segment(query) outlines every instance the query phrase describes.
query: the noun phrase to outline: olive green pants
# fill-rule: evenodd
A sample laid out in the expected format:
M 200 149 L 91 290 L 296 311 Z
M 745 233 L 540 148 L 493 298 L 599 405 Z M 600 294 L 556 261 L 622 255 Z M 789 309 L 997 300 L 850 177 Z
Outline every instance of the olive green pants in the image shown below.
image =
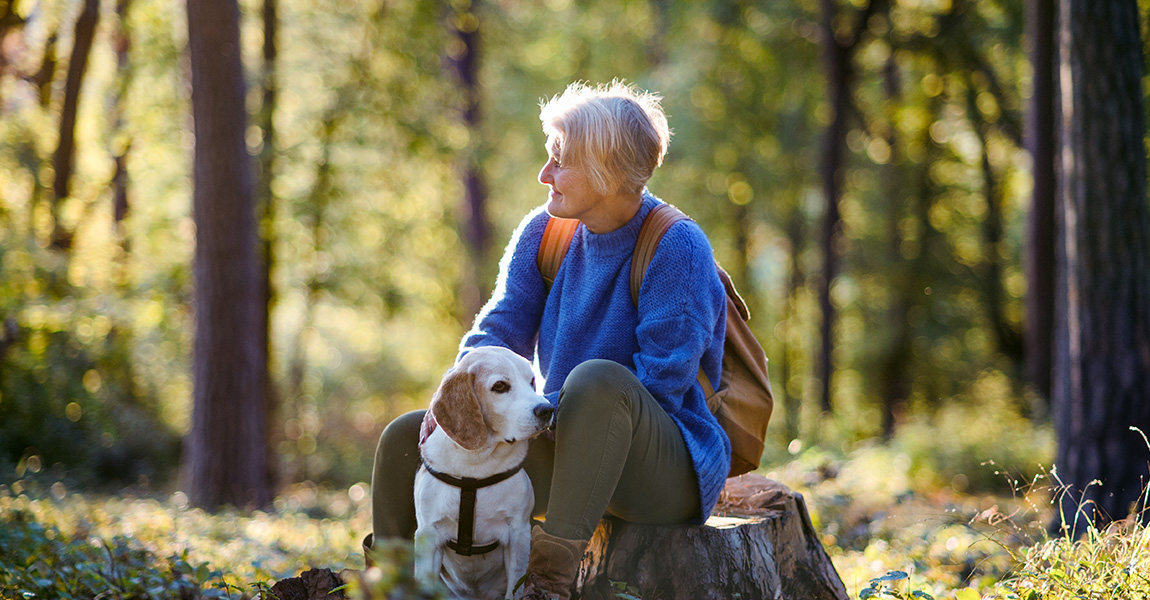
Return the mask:
M 546 533 L 568 539 L 589 539 L 604 513 L 632 522 L 666 524 L 687 522 L 700 516 L 698 487 L 689 453 L 678 427 L 631 372 L 617 363 L 593 359 L 578 366 L 570 373 L 560 393 L 554 441 L 543 435 L 531 440 L 525 468 L 533 484 L 535 496 L 534 516 L 543 518 Z M 372 482 L 373 530 L 375 538 L 413 538 L 416 525 L 413 491 L 415 475 L 420 465 L 418 440 L 424 409 L 402 415 L 390 423 L 381 435 L 375 457 Z

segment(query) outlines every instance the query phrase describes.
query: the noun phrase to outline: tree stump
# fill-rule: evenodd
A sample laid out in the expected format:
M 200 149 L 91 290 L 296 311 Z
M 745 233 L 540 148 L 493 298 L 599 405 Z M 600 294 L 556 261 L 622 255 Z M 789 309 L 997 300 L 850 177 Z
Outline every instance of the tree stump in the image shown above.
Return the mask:
M 614 599 L 622 587 L 643 600 L 691 599 L 850 600 L 845 587 L 814 530 L 803 497 L 779 483 L 756 475 L 747 475 L 729 479 L 714 515 L 704 526 L 658 526 L 629 523 L 607 517 L 601 522 L 582 561 L 577 587 L 583 600 Z

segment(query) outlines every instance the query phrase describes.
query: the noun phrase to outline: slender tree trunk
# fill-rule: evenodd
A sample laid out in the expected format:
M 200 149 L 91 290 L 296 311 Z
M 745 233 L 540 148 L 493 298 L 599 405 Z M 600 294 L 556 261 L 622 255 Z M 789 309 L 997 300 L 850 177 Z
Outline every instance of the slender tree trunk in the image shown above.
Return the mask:
M 45 42 L 43 56 L 40 67 L 31 79 L 38 91 L 39 105 L 47 110 L 51 103 L 52 82 L 54 78 L 57 63 L 56 50 L 57 36 L 54 31 Z
M 823 250 L 823 265 L 818 290 L 819 305 L 822 317 L 817 374 L 821 385 L 820 406 L 824 413 L 832 411 L 831 390 L 833 371 L 833 332 L 836 313 L 831 297 L 831 289 L 839 267 L 836 240 L 841 231 L 841 217 L 838 205 L 841 195 L 849 97 L 851 66 L 849 49 L 835 39 L 834 20 L 837 11 L 834 0 L 821 0 L 823 52 L 826 63 L 829 101 L 832 113 L 832 119 L 825 132 L 821 173 L 825 204 L 821 233 L 821 246 Z
M 279 439 L 277 423 L 279 400 L 278 390 L 271 376 L 271 339 L 270 320 L 277 299 L 271 276 L 275 265 L 275 201 L 272 184 L 275 176 L 276 141 L 274 123 L 278 90 L 277 64 L 278 10 L 278 0 L 264 0 L 262 14 L 264 30 L 261 93 L 262 100 L 258 117 L 258 125 L 263 132 L 262 143 L 258 157 L 257 198 L 258 213 L 260 269 L 259 284 L 263 308 L 259 328 L 260 343 L 268 368 L 262 369 L 268 435 L 267 440 L 269 457 L 275 457 L 275 448 Z M 271 458 L 268 462 L 270 481 L 275 482 L 278 477 L 278 461 Z
M 844 34 L 835 25 L 840 13 L 834 0 L 820 0 L 821 14 L 821 38 L 832 118 L 824 134 L 821 173 L 825 207 L 821 231 L 821 243 L 823 251 L 823 266 L 818 288 L 819 303 L 822 316 L 819 359 L 817 374 L 821 385 L 820 405 L 824 414 L 832 410 L 831 390 L 834 371 L 833 356 L 836 312 L 831 296 L 834 281 L 838 274 L 842 222 L 839 206 L 844 178 L 846 141 L 848 130 L 847 120 L 852 107 L 850 95 L 854 77 L 853 57 L 867 28 L 870 17 L 878 10 L 885 10 L 887 0 L 868 0 L 865 6 L 853 15 L 852 28 Z
M 1142 52 L 1137 1 L 1061 0 L 1059 19 L 1059 127 L 1060 169 L 1058 182 L 1057 291 L 1055 309 L 1052 405 L 1058 440 L 1056 474 L 1068 488 L 1060 503 L 1064 524 L 1079 533 L 1090 519 L 1100 525 L 1127 515 L 1133 505 L 1145 506 L 1141 495 L 1150 478 L 1147 468 L 1150 452 L 1142 436 L 1129 429 L 1134 426 L 1150 434 L 1150 278 L 1150 211 L 1147 204 L 1147 180 L 1142 91 Z M 1145 523 L 1150 515 L 1138 513 Z
M 781 378 L 782 384 L 775 392 L 783 394 L 786 440 L 801 440 L 801 427 L 802 393 L 797 395 L 789 393 L 789 382 L 792 376 L 792 365 L 790 345 L 791 341 L 795 337 L 793 332 L 797 327 L 798 318 L 796 314 L 796 296 L 803 280 L 800 257 L 804 238 L 802 229 L 803 218 L 798 208 L 793 211 L 787 225 L 787 234 L 790 246 L 789 273 L 785 304 L 783 314 L 787 323 L 782 352 Z
M 462 231 L 470 265 L 465 273 L 462 292 L 463 309 L 468 316 L 473 315 L 480 309 L 486 295 L 481 282 L 491 243 L 491 229 L 487 216 L 487 189 L 480 162 L 479 144 L 483 134 L 480 130 L 481 114 L 481 89 L 479 83 L 480 49 L 479 20 L 476 13 L 480 8 L 480 0 L 474 0 L 466 11 L 453 11 L 448 14 L 448 29 L 454 40 L 449 49 L 447 61 L 462 98 L 461 119 L 469 134 L 470 141 L 467 150 L 461 154 L 459 170 L 464 192 Z
M 113 45 L 116 56 L 117 72 L 115 85 L 110 103 L 112 107 L 112 152 L 115 169 L 112 180 L 113 200 L 113 224 L 121 245 L 121 257 L 130 251 L 130 244 L 124 226 L 124 222 L 130 210 L 129 195 L 129 177 L 127 169 L 127 163 L 132 141 L 125 130 L 126 100 L 132 77 L 132 70 L 129 56 L 131 44 L 131 39 L 127 21 L 132 0 L 118 0 L 116 5 L 117 23 L 113 36 Z
M 213 508 L 226 504 L 264 507 L 272 498 L 272 487 L 268 477 L 267 430 L 263 384 L 267 365 L 259 335 L 262 307 L 259 283 L 258 236 L 254 202 L 251 164 L 244 137 L 246 129 L 245 91 L 239 41 L 239 12 L 236 0 L 189 0 L 187 4 L 195 142 L 193 203 L 197 237 L 194 268 L 196 329 L 193 360 L 194 404 L 185 457 L 189 498 L 197 506 Z
M 982 225 L 982 240 L 985 268 L 980 274 L 983 302 L 999 351 L 1009 359 L 1018 371 L 1022 370 L 1022 334 L 1007 322 L 1005 305 L 1006 301 L 1002 281 L 1003 264 L 1002 247 L 1004 231 L 1000 199 L 1001 193 L 990 160 L 988 137 L 988 124 L 982 121 L 978 111 L 976 100 L 978 92 L 973 82 L 968 80 L 967 108 L 969 117 L 979 141 L 981 152 L 980 168 L 984 184 L 983 188 L 986 210 Z
M 1027 280 L 1027 291 L 1025 301 L 1025 376 L 1043 404 L 1049 401 L 1051 393 L 1052 332 L 1054 327 L 1055 233 L 1055 157 L 1054 78 L 1054 28 L 1055 0 L 1026 0 L 1027 51 L 1033 69 L 1033 86 L 1025 127 L 1025 145 L 1032 159 L 1033 187 L 1030 209 L 1027 216 L 1024 267 Z
M 892 300 L 886 311 L 886 327 L 890 333 L 878 377 L 883 406 L 882 417 L 883 438 L 890 440 L 893 436 L 898 414 L 905 406 L 910 386 L 907 378 L 911 349 L 912 332 L 909 320 L 909 309 L 912 302 L 909 266 L 902 253 L 903 236 L 900 226 L 906 207 L 905 183 L 903 179 L 895 110 L 901 97 L 901 86 L 898 75 L 898 66 L 892 53 L 884 68 L 884 85 L 887 105 L 888 143 L 891 154 L 888 163 L 882 167 L 883 188 L 887 201 L 887 266 L 890 275 L 887 284 Z
M 62 200 L 70 196 L 70 187 L 75 158 L 75 128 L 82 84 L 99 17 L 99 0 L 85 0 L 75 25 L 72 51 L 65 82 L 63 106 L 60 119 L 58 143 L 53 159 L 55 178 L 53 187 L 54 195 L 52 203 L 53 228 L 51 246 L 59 250 L 67 250 L 71 248 L 73 232 L 67 230 L 60 221 L 59 206 Z

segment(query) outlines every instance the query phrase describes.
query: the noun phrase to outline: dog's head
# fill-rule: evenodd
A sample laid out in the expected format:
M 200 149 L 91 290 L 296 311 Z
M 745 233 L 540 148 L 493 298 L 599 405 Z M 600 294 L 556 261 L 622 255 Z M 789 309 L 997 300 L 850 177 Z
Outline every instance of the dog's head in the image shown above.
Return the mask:
M 481 347 L 472 350 L 454 367 L 447 372 L 433 398 L 430 409 L 438 424 L 451 439 L 466 450 L 475 450 L 502 442 L 510 443 L 531 438 L 550 426 L 555 408 L 543 397 L 536 393 L 532 368 L 528 361 L 508 349 L 499 347 Z

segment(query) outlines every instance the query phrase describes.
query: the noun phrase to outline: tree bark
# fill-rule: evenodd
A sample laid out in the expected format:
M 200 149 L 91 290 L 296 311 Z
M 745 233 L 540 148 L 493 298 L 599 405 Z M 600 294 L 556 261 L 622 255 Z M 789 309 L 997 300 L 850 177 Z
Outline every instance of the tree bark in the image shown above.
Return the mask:
M 273 490 L 268 477 L 268 453 L 263 383 L 267 364 L 259 340 L 262 300 L 258 283 L 259 271 L 251 163 L 244 136 L 246 130 L 245 91 L 239 41 L 239 12 L 236 0 L 191 0 L 187 2 L 195 141 L 193 206 L 197 235 L 194 272 L 196 325 L 193 362 L 194 402 L 191 430 L 187 439 L 186 466 L 188 496 L 195 505 L 212 509 L 222 505 L 263 506 L 270 502 Z
M 901 156 L 897 132 L 895 111 L 901 96 L 901 83 L 898 76 L 898 67 L 893 51 L 884 68 L 884 90 L 888 108 L 886 116 L 888 133 L 886 140 L 891 150 L 890 160 L 882 168 L 882 186 L 887 199 L 887 227 L 886 268 L 888 272 L 888 287 L 891 291 L 891 300 L 885 314 L 886 326 L 889 332 L 878 374 L 879 388 L 882 395 L 882 430 L 884 439 L 890 440 L 894 435 L 898 414 L 904 410 L 910 389 L 909 364 L 911 358 L 913 333 L 909 317 L 913 294 L 911 279 L 911 265 L 903 256 L 902 246 L 904 239 L 900 224 L 906 211 L 907 202 Z
M 1131 426 L 1150 434 L 1150 280 L 1150 211 L 1147 206 L 1146 155 L 1143 144 L 1142 58 L 1137 1 L 1061 0 L 1059 18 L 1059 101 L 1060 169 L 1058 182 L 1057 291 L 1055 309 L 1052 405 L 1058 440 L 1056 474 L 1068 489 L 1060 500 L 1064 524 L 1079 533 L 1090 520 L 1099 525 L 1128 514 L 1150 479 L 1147 442 Z M 1146 511 L 1139 518 L 1149 521 Z
M 781 372 L 781 390 L 784 408 L 784 430 L 788 441 L 801 440 L 801 426 L 802 394 L 792 394 L 789 390 L 789 382 L 792 376 L 791 342 L 798 319 L 796 307 L 797 303 L 796 298 L 803 281 L 802 267 L 800 257 L 802 245 L 804 240 L 803 229 L 804 220 L 796 208 L 788 219 L 786 230 L 789 244 L 788 269 L 788 280 L 783 311 L 786 321 L 786 332 L 783 338 Z
M 986 210 L 981 229 L 985 271 L 980 273 L 983 301 L 987 319 L 995 336 L 999 352 L 1009 358 L 1017 371 L 1022 371 L 1023 351 L 1022 334 L 1006 320 L 1006 300 L 1002 281 L 1003 259 L 1001 249 L 1004 232 L 1000 189 L 990 160 L 989 125 L 980 116 L 976 100 L 978 92 L 973 79 L 967 77 L 967 107 L 968 117 L 979 142 L 981 152 L 980 167 L 984 182 L 983 193 L 986 205 Z
M 743 598 L 825 600 L 847 600 L 847 591 L 814 530 L 802 496 L 773 481 L 753 474 L 729 479 L 717 515 L 702 526 L 665 526 L 636 524 L 604 518 L 591 541 L 579 572 L 578 587 L 582 599 L 616 598 L 616 584 L 625 586 L 639 598 L 683 599 L 687 600 Z
M 73 234 L 62 225 L 58 209 L 61 200 L 70 196 L 70 183 L 75 160 L 75 130 L 81 87 L 99 17 L 99 0 L 86 0 L 75 24 L 72 50 L 65 83 L 63 105 L 60 119 L 58 143 L 53 159 L 55 175 L 53 188 L 54 194 L 52 204 L 53 228 L 51 245 L 54 249 L 67 250 L 71 248 Z
M 271 376 L 271 314 L 276 302 L 276 291 L 271 277 L 275 263 L 275 199 L 272 191 L 276 156 L 274 119 L 278 94 L 277 60 L 278 14 L 278 0 L 264 0 L 262 14 L 264 32 L 263 55 L 263 75 L 261 83 L 261 104 L 257 123 L 263 133 L 258 159 L 259 168 L 257 202 L 259 241 L 259 283 L 262 306 L 258 337 L 265 363 L 270 366 L 262 369 L 265 416 L 267 420 L 267 440 L 269 457 L 275 456 L 275 448 L 280 436 L 276 434 L 277 410 L 279 406 L 278 389 Z M 269 468 L 268 479 L 274 483 L 279 476 L 278 461 L 269 459 L 267 463 Z
M 839 240 L 841 236 L 842 222 L 838 204 L 841 198 L 845 163 L 846 138 L 848 131 L 847 119 L 852 109 L 850 94 L 854 78 L 853 58 L 870 18 L 888 0 L 871 0 L 856 14 L 850 31 L 842 36 L 834 25 L 839 12 L 834 0 L 821 0 L 821 35 L 828 87 L 828 99 L 832 114 L 831 121 L 824 134 L 821 174 L 825 205 L 821 235 L 823 254 L 822 278 L 819 284 L 818 294 L 822 320 L 820 332 L 820 350 L 817 374 L 821 384 L 820 402 L 823 413 L 832 411 L 831 386 L 834 372 L 833 357 L 833 335 L 836 311 L 830 294 L 839 268 Z
M 1049 402 L 1051 394 L 1052 333 L 1054 325 L 1055 248 L 1054 243 L 1055 221 L 1056 151 L 1054 105 L 1054 0 L 1027 0 L 1025 25 L 1028 43 L 1027 50 L 1033 70 L 1033 86 L 1025 127 L 1025 145 L 1032 159 L 1033 187 L 1030 209 L 1027 216 L 1024 266 L 1027 282 L 1027 293 L 1025 298 L 1024 361 L 1026 378 L 1042 402 Z
M 116 56 L 117 69 L 116 80 L 110 100 L 112 108 L 112 152 L 115 169 L 111 183 L 113 195 L 113 224 L 125 256 L 131 248 L 124 226 L 124 222 L 130 210 L 129 191 L 129 175 L 127 169 L 127 161 L 131 146 L 131 141 L 125 127 L 125 117 L 128 92 L 132 77 L 132 70 L 130 59 L 131 38 L 127 23 L 128 15 L 132 0 L 117 0 L 116 7 L 117 23 L 113 35 L 113 46 Z
M 478 146 L 483 135 L 480 130 L 481 110 L 481 89 L 479 83 L 479 20 L 476 13 L 479 9 L 480 0 L 474 0 L 466 11 L 449 13 L 448 28 L 454 39 L 447 58 L 449 69 L 460 89 L 462 104 L 460 117 L 469 135 L 468 147 L 461 155 L 458 168 L 464 192 L 461 227 L 470 266 L 465 272 L 461 293 L 462 307 L 468 317 L 478 312 L 486 296 L 481 280 L 491 243 L 491 229 L 487 215 L 487 189 L 481 166 Z

